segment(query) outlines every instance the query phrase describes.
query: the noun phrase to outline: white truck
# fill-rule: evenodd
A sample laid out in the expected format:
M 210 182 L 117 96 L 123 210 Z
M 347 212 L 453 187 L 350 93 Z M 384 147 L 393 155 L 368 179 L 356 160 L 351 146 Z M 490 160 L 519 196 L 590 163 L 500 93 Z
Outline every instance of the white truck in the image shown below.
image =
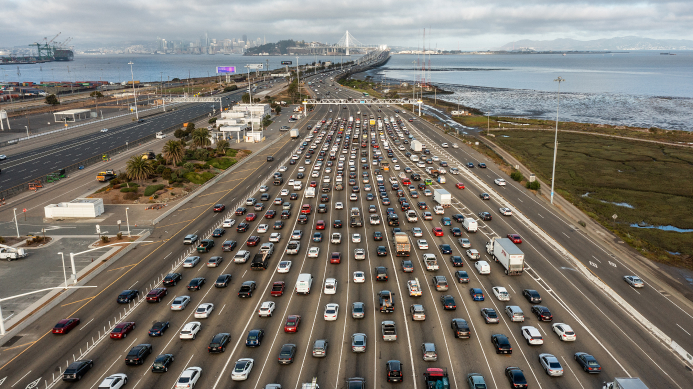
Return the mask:
M 317 383 L 317 377 L 314 377 L 311 383 L 303 383 L 301 387 L 301 389 L 319 389 L 319 385 Z
M 431 253 L 426 253 L 424 254 L 423 255 L 423 261 L 426 267 L 426 270 L 430 271 L 434 271 L 439 270 L 439 266 L 435 255 Z
M 476 220 L 472 218 L 469 218 L 465 217 L 463 222 L 463 226 L 467 232 L 477 232 L 478 228 L 478 224 Z
M 487 253 L 493 257 L 495 261 L 501 263 L 505 269 L 505 275 L 521 275 L 524 268 L 524 254 L 509 238 L 500 238 L 494 237 L 487 243 L 486 248 Z
M 289 134 L 291 138 L 298 138 L 299 136 L 299 130 L 296 128 L 292 129 L 291 129 Z
M 630 378 L 620 378 L 616 377 L 613 382 L 607 383 L 604 384 L 603 389 L 649 389 L 640 379 L 636 377 Z
M 300 243 L 301 242 L 292 240 L 288 244 L 286 250 L 286 254 L 293 255 L 295 255 L 299 253 L 300 249 Z
M 396 341 L 397 339 L 397 335 L 396 326 L 394 321 L 382 321 L 381 325 L 381 329 L 383 338 L 383 341 Z
M 423 146 L 421 142 L 417 140 L 412 140 L 410 143 L 410 150 L 413 151 L 417 152 L 421 152 L 423 148 L 422 146 Z
M 316 191 L 314 187 L 310 187 L 310 186 L 306 188 L 305 194 L 306 198 L 314 198 L 315 196 Z
M 407 286 L 408 290 L 410 296 L 422 296 L 422 292 L 418 278 L 413 279 L 415 280 L 410 280 L 407 282 Z
M 452 200 L 450 192 L 444 189 L 440 189 L 436 188 L 435 190 L 434 188 L 434 201 L 436 202 L 443 207 L 450 207 L 451 205 Z
M 0 245 L 0 259 L 5 259 L 8 261 L 10 261 L 26 257 L 28 252 L 22 248 L 16 248 L 9 246 L 4 245 Z

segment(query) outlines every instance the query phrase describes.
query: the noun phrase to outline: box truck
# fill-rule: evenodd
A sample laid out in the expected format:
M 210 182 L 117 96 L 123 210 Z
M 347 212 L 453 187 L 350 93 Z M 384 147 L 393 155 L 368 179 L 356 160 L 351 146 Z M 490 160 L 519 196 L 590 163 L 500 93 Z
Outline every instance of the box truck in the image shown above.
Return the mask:
M 444 189 L 440 189 L 436 188 L 435 190 L 434 188 L 434 201 L 443 207 L 450 207 L 451 205 L 451 195 L 448 191 Z
M 495 261 L 501 263 L 505 269 L 505 275 L 521 275 L 524 268 L 524 254 L 509 238 L 498 238 L 494 237 L 487 243 L 486 248 L 487 253 L 493 257 Z

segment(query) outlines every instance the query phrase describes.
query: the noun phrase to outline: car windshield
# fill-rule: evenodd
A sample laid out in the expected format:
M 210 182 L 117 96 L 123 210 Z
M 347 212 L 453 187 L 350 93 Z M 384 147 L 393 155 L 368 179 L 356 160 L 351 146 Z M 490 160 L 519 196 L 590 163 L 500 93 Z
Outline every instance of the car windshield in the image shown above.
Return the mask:
M 117 333 L 122 332 L 122 328 L 114 328 L 112 331 L 112 332 Z
M 181 383 L 188 383 L 190 380 L 190 378 L 188 377 L 180 377 L 178 382 Z
M 238 362 L 236 363 L 234 371 L 237 372 L 242 372 L 244 371 L 246 366 L 246 362 L 242 361 L 244 362 Z
M 57 328 L 61 328 L 65 326 L 67 324 L 65 323 L 59 323 L 54 326 Z
M 201 307 L 197 309 L 197 312 L 205 312 L 206 310 L 206 308 L 205 307 Z
M 595 361 L 589 360 L 591 361 L 587 361 L 587 365 L 592 366 L 596 366 L 598 365 L 596 361 Z
M 549 362 L 549 366 L 553 369 L 557 369 L 561 368 L 561 365 L 557 362 Z

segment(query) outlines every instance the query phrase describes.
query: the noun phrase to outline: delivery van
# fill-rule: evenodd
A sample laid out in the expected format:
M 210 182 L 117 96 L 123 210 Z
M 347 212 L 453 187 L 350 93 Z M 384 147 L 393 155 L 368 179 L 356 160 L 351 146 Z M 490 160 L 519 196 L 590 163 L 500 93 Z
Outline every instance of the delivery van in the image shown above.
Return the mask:
M 296 284 L 295 291 L 300 294 L 309 294 L 312 286 L 313 278 L 311 274 L 307 273 L 299 274 Z

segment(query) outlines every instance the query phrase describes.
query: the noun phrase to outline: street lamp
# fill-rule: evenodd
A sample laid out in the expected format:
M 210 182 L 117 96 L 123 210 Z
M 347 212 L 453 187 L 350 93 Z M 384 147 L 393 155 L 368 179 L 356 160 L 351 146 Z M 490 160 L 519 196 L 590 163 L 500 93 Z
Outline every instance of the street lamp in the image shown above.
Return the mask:
M 18 228 L 18 221 L 16 216 L 16 212 L 17 208 L 14 208 L 13 210 L 15 223 L 17 235 L 17 238 L 20 238 L 20 236 Z
M 131 237 L 131 235 L 129 221 L 128 213 L 129 207 L 126 207 L 126 220 L 128 232 L 128 237 Z
M 135 64 L 131 61 L 128 63 L 131 67 L 131 74 L 133 87 L 133 91 L 135 108 L 136 119 L 139 120 L 138 114 L 137 103 L 135 86 L 134 79 L 134 75 L 132 65 Z
M 554 147 L 553 166 L 551 184 L 551 190 L 550 201 L 553 205 L 554 192 L 555 174 L 555 170 L 557 154 L 557 145 L 558 125 L 558 121 L 560 98 L 560 83 L 566 80 L 559 77 L 553 81 L 558 81 L 557 104 L 557 114 L 556 121 L 555 140 Z
M 67 288 L 67 282 L 66 271 L 64 259 L 64 253 L 62 252 L 58 252 L 58 254 L 60 254 L 62 258 L 63 270 L 64 276 L 65 288 Z

